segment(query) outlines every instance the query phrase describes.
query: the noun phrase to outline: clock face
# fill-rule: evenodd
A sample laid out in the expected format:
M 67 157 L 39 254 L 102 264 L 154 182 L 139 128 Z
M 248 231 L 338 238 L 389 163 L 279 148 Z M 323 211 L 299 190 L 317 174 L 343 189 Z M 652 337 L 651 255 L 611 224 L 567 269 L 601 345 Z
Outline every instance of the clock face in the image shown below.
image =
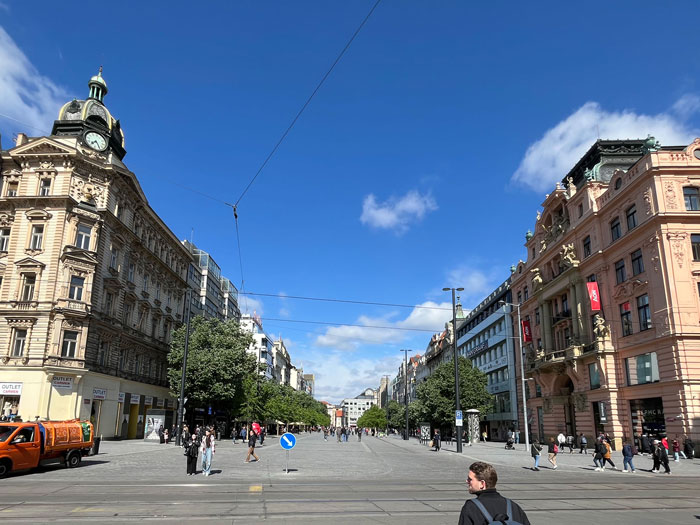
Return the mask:
M 84 137 L 85 143 L 91 148 L 99 151 L 103 151 L 107 146 L 107 141 L 103 136 L 98 133 L 94 132 L 87 132 Z

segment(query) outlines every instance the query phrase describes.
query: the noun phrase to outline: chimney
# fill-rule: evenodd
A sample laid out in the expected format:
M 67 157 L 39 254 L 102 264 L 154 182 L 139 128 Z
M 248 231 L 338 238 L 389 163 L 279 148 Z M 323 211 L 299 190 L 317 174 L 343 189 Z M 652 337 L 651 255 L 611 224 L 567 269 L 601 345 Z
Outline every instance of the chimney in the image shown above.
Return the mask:
M 18 133 L 15 139 L 15 145 L 18 147 L 28 142 L 28 137 L 23 133 Z

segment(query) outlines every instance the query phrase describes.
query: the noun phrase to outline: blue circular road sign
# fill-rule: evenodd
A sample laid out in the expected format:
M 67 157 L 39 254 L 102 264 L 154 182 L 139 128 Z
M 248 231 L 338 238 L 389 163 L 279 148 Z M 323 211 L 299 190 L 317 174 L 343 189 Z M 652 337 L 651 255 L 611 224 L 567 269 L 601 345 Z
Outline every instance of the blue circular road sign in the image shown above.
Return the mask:
M 291 433 L 284 433 L 280 438 L 280 444 L 283 449 L 287 450 L 291 450 L 295 446 L 296 442 L 296 437 Z

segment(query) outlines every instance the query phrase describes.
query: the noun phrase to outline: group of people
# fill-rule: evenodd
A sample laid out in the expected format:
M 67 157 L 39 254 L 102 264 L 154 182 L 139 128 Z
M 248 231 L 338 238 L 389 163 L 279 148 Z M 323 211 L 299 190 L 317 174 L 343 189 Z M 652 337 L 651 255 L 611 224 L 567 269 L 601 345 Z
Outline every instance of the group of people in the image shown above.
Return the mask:
M 0 421 L 7 421 L 14 422 L 18 417 L 18 404 L 15 402 L 6 401 L 4 404 L 2 413 L 0 416 Z
M 197 427 L 191 432 L 186 424 L 183 428 L 183 442 L 184 454 L 187 458 L 187 475 L 197 475 L 197 460 L 201 452 L 201 468 L 204 476 L 209 476 L 211 472 L 212 463 L 216 448 L 215 432 L 213 427 Z M 248 448 L 247 455 L 244 462 L 249 464 L 251 456 L 257 461 L 261 460 L 255 453 L 255 448 L 258 437 L 264 434 L 264 427 L 255 424 L 250 430 L 246 430 L 246 435 L 248 438 Z
M 623 458 L 623 467 L 622 472 L 635 472 L 633 460 L 634 456 L 639 454 L 653 458 L 653 467 L 651 472 L 658 473 L 663 465 L 666 474 L 671 474 L 669 463 L 669 444 L 665 435 L 660 439 L 650 439 L 645 433 L 639 441 L 642 445 L 641 451 L 638 446 L 627 439 L 623 440 L 622 454 Z M 596 471 L 605 471 L 606 465 L 610 465 L 613 470 L 617 468 L 612 459 L 612 453 L 611 438 L 609 434 L 601 433 L 596 440 L 593 452 L 593 459 Z M 556 438 L 550 437 L 547 446 L 548 460 L 554 470 L 557 469 L 557 455 L 567 447 L 570 455 L 577 444 L 572 436 L 565 436 L 562 432 Z M 674 461 L 678 462 L 681 456 L 685 458 L 694 458 L 694 443 L 688 436 L 684 436 L 684 448 L 682 452 L 678 439 L 673 439 L 670 446 L 674 456 Z M 540 471 L 539 464 L 543 446 L 536 438 L 531 445 L 531 455 L 534 461 L 533 470 Z M 578 438 L 579 453 L 587 453 L 587 438 L 581 433 Z

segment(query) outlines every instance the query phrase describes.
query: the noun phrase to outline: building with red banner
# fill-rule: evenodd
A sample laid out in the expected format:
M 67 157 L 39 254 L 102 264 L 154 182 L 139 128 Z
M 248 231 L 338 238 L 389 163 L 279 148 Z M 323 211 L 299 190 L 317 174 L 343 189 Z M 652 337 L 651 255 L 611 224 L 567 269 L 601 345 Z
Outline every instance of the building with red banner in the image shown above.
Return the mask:
M 700 439 L 700 193 L 700 138 L 688 146 L 663 147 L 651 137 L 646 140 L 598 140 L 545 200 L 532 231 L 526 234 L 527 259 L 514 266 L 510 289 L 521 306 L 522 320 L 529 322 L 531 340 L 524 343 L 524 367 L 528 390 L 528 423 L 532 435 L 545 440 L 562 432 L 567 435 L 585 434 L 589 441 L 601 432 L 609 433 L 618 449 L 622 439 L 647 435 Z

